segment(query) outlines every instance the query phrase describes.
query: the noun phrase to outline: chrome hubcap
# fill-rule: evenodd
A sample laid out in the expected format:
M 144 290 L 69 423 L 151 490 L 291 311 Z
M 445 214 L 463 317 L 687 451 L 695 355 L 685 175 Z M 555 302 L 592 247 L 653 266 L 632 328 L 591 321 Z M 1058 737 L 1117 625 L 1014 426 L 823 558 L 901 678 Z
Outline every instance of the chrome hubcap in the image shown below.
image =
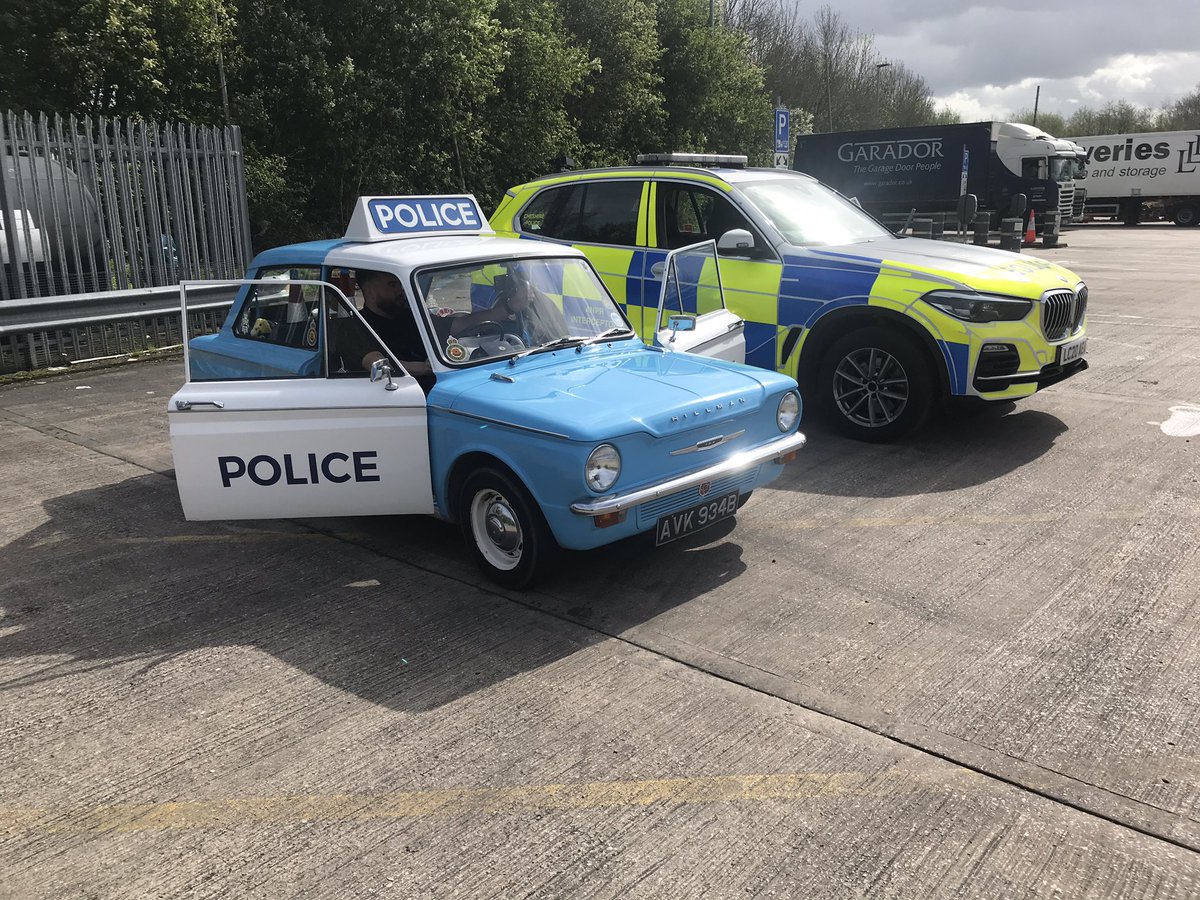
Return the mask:
M 847 419 L 863 427 L 874 428 L 885 426 L 897 420 L 906 406 L 909 396 L 909 382 L 904 368 L 894 356 L 878 348 L 860 348 L 846 355 L 835 369 L 833 380 L 834 398 L 839 410 Z
M 517 549 L 520 544 L 521 532 L 513 512 L 502 497 L 497 496 L 488 506 L 486 513 L 486 530 L 488 538 L 499 548 L 504 552 L 509 553 Z
M 520 564 L 523 552 L 523 533 L 516 514 L 508 500 L 494 489 L 480 490 L 473 497 L 470 510 L 470 525 L 476 546 L 489 565 L 504 571 L 512 570 Z

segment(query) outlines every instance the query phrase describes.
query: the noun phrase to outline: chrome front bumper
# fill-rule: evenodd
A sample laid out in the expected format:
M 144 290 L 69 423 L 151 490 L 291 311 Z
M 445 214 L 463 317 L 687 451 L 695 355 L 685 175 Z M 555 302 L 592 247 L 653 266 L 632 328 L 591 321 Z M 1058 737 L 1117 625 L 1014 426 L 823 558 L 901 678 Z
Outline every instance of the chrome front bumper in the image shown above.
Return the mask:
M 807 440 L 803 433 L 797 432 L 782 437 L 767 444 L 738 453 L 719 463 L 701 470 L 626 494 L 603 497 L 591 502 L 572 504 L 571 511 L 586 516 L 595 516 L 625 511 L 637 506 L 696 486 L 704 482 L 717 480 L 780 458 L 803 447 Z

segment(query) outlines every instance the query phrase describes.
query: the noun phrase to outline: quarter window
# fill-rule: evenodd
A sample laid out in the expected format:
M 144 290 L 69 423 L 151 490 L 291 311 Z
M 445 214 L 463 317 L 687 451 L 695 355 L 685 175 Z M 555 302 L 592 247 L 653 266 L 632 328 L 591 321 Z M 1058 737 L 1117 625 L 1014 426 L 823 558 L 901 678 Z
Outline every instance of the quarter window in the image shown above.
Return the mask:
M 248 340 L 280 346 L 315 351 L 319 348 L 319 308 L 321 289 L 318 285 L 310 284 L 303 285 L 283 283 L 290 279 L 320 281 L 320 270 L 314 267 L 272 267 L 260 269 L 254 278 L 260 280 L 279 280 L 281 285 L 257 284 L 249 286 L 245 299 L 233 327 L 234 335 Z
M 635 243 L 643 182 L 630 180 L 582 182 L 549 189 L 536 196 L 521 215 L 520 228 L 527 233 L 578 243 L 631 245 Z

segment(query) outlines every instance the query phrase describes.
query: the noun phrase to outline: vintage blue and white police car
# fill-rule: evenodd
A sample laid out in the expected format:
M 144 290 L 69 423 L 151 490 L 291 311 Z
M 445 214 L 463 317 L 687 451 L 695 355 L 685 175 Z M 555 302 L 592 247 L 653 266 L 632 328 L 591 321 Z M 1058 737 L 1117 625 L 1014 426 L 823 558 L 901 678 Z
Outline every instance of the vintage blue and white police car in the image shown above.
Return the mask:
M 701 353 L 737 357 L 743 344 L 736 318 L 724 321 L 713 247 L 679 250 L 663 271 L 661 347 L 643 344 L 584 255 L 570 247 L 495 237 L 473 196 L 360 198 L 344 239 L 290 245 L 257 255 L 223 322 L 200 329 L 212 292 L 197 281 L 182 285 L 186 383 L 169 401 L 168 416 L 180 498 L 187 519 L 248 519 L 421 513 L 460 523 L 470 553 L 491 578 L 508 587 L 524 587 L 558 547 L 583 550 L 648 531 L 662 544 L 732 516 L 754 488 L 772 481 L 802 445 L 800 400 L 792 378 Z M 721 308 L 697 316 L 697 301 Z

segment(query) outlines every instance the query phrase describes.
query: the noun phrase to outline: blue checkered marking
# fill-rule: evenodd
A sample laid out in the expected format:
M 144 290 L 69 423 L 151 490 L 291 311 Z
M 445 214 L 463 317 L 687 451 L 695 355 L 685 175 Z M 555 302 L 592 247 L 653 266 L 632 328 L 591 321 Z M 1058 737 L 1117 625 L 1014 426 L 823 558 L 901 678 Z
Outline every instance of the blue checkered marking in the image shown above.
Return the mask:
M 962 395 L 967 393 L 967 387 L 969 363 L 969 346 L 965 344 L 937 340 L 946 359 L 952 387 L 952 392 L 956 395 Z

